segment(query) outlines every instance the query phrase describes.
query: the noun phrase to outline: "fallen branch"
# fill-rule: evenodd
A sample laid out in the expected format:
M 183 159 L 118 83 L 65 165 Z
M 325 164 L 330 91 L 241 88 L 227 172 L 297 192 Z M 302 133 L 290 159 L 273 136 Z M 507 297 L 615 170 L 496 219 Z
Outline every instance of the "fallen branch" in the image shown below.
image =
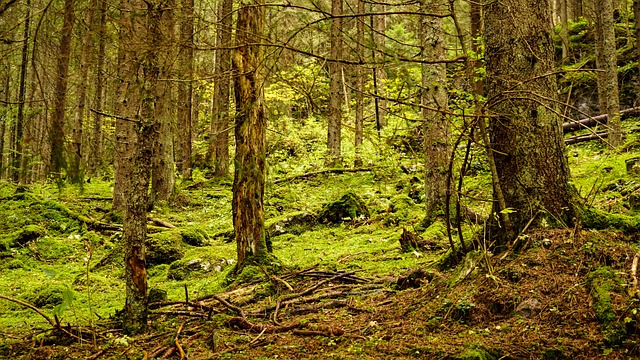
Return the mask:
M 605 125 L 608 121 L 608 115 L 606 114 L 596 116 L 573 121 L 562 124 L 563 133 L 568 133 L 591 127 L 598 125 Z M 621 119 L 635 114 L 640 113 L 640 107 L 635 107 L 633 108 L 625 109 L 620 111 Z
M 600 132 L 600 133 L 584 135 L 577 136 L 568 138 L 564 140 L 565 144 L 565 145 L 569 145 L 596 140 L 601 140 L 605 138 L 609 135 L 605 132 Z
M 250 322 L 245 318 L 239 317 L 234 317 L 227 320 L 227 325 L 231 326 L 235 326 L 241 329 L 247 330 L 254 333 L 266 332 L 269 333 L 279 333 L 289 331 L 296 328 L 300 327 L 301 323 L 298 322 L 287 325 L 281 326 L 277 326 L 258 324 L 254 324 Z
M 148 220 L 149 221 L 153 223 L 154 225 L 158 226 L 172 229 L 176 228 L 176 226 L 168 222 L 158 219 L 149 217 Z
M 288 182 L 299 179 L 307 179 L 319 175 L 331 173 L 338 174 L 348 173 L 365 172 L 372 171 L 372 168 L 349 168 L 347 169 L 328 169 L 301 174 L 279 179 L 274 180 L 272 184 L 276 184 Z
M 48 323 L 54 327 L 58 328 L 57 324 L 47 315 L 39 309 L 36 307 L 30 304 L 17 299 L 13 298 L 3 295 L 0 294 L 0 298 L 16 303 L 22 306 L 30 309 L 34 311 L 40 315 L 47 320 Z

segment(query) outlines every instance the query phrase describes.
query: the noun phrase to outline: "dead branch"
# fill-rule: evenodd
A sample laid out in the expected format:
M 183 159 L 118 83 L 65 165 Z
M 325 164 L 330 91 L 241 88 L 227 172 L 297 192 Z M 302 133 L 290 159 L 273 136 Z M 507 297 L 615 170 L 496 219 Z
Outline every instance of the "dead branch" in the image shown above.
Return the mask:
M 289 182 L 294 180 L 303 179 L 307 179 L 319 175 L 331 173 L 337 174 L 350 173 L 361 172 L 365 172 L 372 171 L 372 168 L 351 168 L 347 169 L 327 169 L 319 171 L 310 172 L 302 174 L 274 180 L 273 183 L 274 184 Z
M 608 136 L 609 135 L 605 132 L 599 132 L 601 133 L 590 134 L 577 136 L 568 138 L 564 140 L 565 144 L 567 145 L 578 144 L 576 143 L 586 142 L 594 140 L 602 140 Z
M 154 218 L 149 217 L 148 220 L 149 221 L 153 223 L 154 225 L 167 228 L 174 229 L 176 228 L 176 226 L 168 222 L 164 221 L 160 219 Z
M 34 311 L 40 315 L 47 320 L 48 323 L 52 326 L 58 328 L 58 327 L 54 321 L 47 315 L 39 309 L 36 307 L 30 304 L 17 299 L 13 298 L 0 294 L 0 298 L 3 299 L 16 303 L 22 306 L 30 309 Z
M 264 332 L 271 333 L 279 333 L 286 332 L 301 326 L 302 325 L 298 322 L 287 325 L 279 326 L 266 325 L 260 324 L 254 324 L 250 322 L 245 318 L 239 317 L 234 317 L 226 321 L 228 326 L 235 326 L 241 329 L 248 330 L 251 332 L 256 333 Z

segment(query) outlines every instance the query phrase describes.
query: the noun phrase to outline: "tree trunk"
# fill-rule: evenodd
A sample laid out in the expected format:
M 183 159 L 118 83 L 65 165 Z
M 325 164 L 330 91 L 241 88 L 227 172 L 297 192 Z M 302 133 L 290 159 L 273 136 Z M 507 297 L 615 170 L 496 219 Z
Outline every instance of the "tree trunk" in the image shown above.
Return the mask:
M 504 194 L 505 209 L 494 206 L 495 213 L 514 211 L 509 215 L 510 223 L 490 227 L 490 236 L 496 240 L 497 246 L 503 246 L 514 240 L 530 221 L 533 227 L 546 220 L 553 224 L 569 224 L 572 217 L 572 203 L 568 184 L 569 170 L 565 155 L 560 119 L 557 115 L 557 103 L 552 100 L 557 98 L 556 78 L 552 75 L 555 68 L 548 0 L 533 2 L 526 0 L 505 0 L 491 3 L 486 7 L 485 27 L 486 43 L 486 86 L 488 99 L 487 106 L 491 113 L 500 115 L 490 118 L 491 139 L 500 186 Z
M 568 0 L 560 0 L 560 9 L 561 29 L 562 51 L 562 60 L 567 62 L 569 54 L 569 48 L 568 25 Z
M 385 61 L 386 43 L 386 38 L 385 34 L 386 30 L 386 15 L 377 15 L 372 17 L 373 24 L 372 28 L 373 34 L 373 41 L 377 50 L 374 57 L 374 62 L 377 63 L 374 69 L 375 72 L 376 84 L 375 94 L 380 96 L 376 106 L 378 126 L 381 128 L 387 125 L 386 115 L 387 113 L 386 86 L 387 75 L 385 65 L 382 63 Z M 383 13 L 385 12 L 385 4 L 379 4 L 375 6 L 372 4 L 372 8 L 377 11 Z
M 192 122 L 192 107 L 193 87 L 192 83 L 193 75 L 194 53 L 193 41 L 194 31 L 194 0 L 181 1 L 180 38 L 180 47 L 177 62 L 180 67 L 180 71 L 179 75 L 183 81 L 180 81 L 177 86 L 178 107 L 177 116 L 178 129 L 176 139 L 176 167 L 184 179 L 190 179 L 193 165 L 191 157 L 192 147 L 192 130 L 191 126 Z
M 635 35 L 636 43 L 635 41 L 636 55 L 636 60 L 640 65 L 640 0 L 633 0 L 634 23 L 635 29 Z M 640 105 L 640 82 L 637 82 L 636 97 L 636 105 Z
M 264 79 L 262 74 L 263 56 L 261 46 L 255 44 L 261 41 L 264 28 L 264 0 L 254 0 L 247 2 L 243 2 L 238 12 L 236 35 L 237 48 L 234 53 L 233 62 L 235 74 L 234 80 L 236 105 L 238 109 L 235 128 L 236 149 L 232 207 L 233 211 L 233 220 L 238 256 L 238 272 L 251 260 L 260 262 L 268 255 L 265 238 L 263 201 L 264 193 L 266 153 L 265 135 L 266 123 L 263 90 Z
M 86 26 L 82 42 L 80 65 L 80 77 L 78 85 L 76 111 L 72 130 L 71 149 L 70 153 L 71 161 L 68 173 L 70 182 L 76 184 L 82 184 L 84 177 L 84 170 L 82 167 L 82 145 L 83 127 L 86 105 L 86 98 L 89 63 L 90 47 L 91 40 L 94 30 L 94 10 L 97 5 L 97 1 L 93 1 L 88 6 L 84 22 Z
M 425 200 L 427 217 L 432 218 L 438 213 L 442 213 L 445 207 L 446 185 L 448 162 L 449 141 L 447 117 L 443 112 L 447 110 L 446 68 L 444 64 L 423 64 L 421 68 L 422 74 L 421 105 L 423 105 L 422 114 L 424 141 L 425 169 Z M 420 26 L 422 45 L 422 58 L 426 60 L 446 59 L 444 37 L 444 23 L 442 18 L 422 16 Z M 447 11 L 446 4 L 441 0 L 435 0 L 423 5 L 424 13 L 443 13 Z
M 29 30 L 31 14 L 31 4 L 30 0 L 26 0 L 26 11 L 23 36 L 24 40 L 22 47 L 19 87 L 18 100 L 18 110 L 15 128 L 15 135 L 12 146 L 10 148 L 14 150 L 12 153 L 11 160 L 12 167 L 10 171 L 14 182 L 19 182 L 22 171 L 21 165 L 22 161 L 23 151 L 24 112 L 26 87 L 26 79 L 28 64 L 28 58 Z
M 175 170 L 172 126 L 174 113 L 172 94 L 172 83 L 167 81 L 155 81 L 148 85 L 152 94 L 154 110 L 153 114 L 156 131 L 153 144 L 151 198 L 150 202 L 151 206 L 157 201 L 168 201 L 173 194 L 175 185 Z M 151 52 L 155 52 L 153 69 L 158 72 L 157 76 L 161 79 L 168 79 L 172 77 L 173 64 L 176 58 L 176 47 L 174 43 L 174 30 L 175 20 L 173 16 L 173 10 L 175 3 L 171 0 L 164 0 L 155 4 L 150 15 L 152 20 L 157 22 L 158 29 L 154 29 L 149 25 L 150 36 L 155 46 Z M 188 130 L 180 128 L 179 134 Z M 190 99 L 182 99 L 178 101 L 186 101 L 190 103 Z
M 215 77 L 214 90 L 214 97 L 212 105 L 212 111 L 213 119 L 211 125 L 211 129 L 206 163 L 210 165 L 213 161 L 214 172 L 214 176 L 223 176 L 228 173 L 229 155 L 230 109 L 231 54 L 233 17 L 233 0 L 223 0 L 219 7 L 218 18 L 217 41 L 216 59 L 214 73 Z
M 341 162 L 341 148 L 342 96 L 341 82 L 342 64 L 338 62 L 342 55 L 342 19 L 338 17 L 331 20 L 330 35 L 330 58 L 334 60 L 329 63 L 330 94 L 329 105 L 328 133 L 327 144 L 328 152 L 326 162 L 327 166 L 334 167 Z M 332 5 L 331 12 L 333 16 L 341 16 L 342 12 L 343 4 L 342 0 L 332 0 Z
M 6 125 L 6 121 L 8 109 L 6 108 L 0 112 L 0 179 L 4 179 L 5 161 L 5 143 Z M 11 68 L 9 63 L 0 74 L 2 75 L 0 78 L 0 96 L 7 104 L 10 100 L 10 80 Z
M 598 43 L 596 47 L 598 63 L 598 68 L 603 71 L 599 73 L 600 80 L 598 87 L 603 86 L 597 93 L 604 98 L 598 101 L 605 107 L 600 109 L 602 113 L 607 113 L 609 121 L 608 139 L 611 147 L 615 148 L 621 145 L 622 139 L 617 71 L 617 61 L 613 11 L 613 4 L 612 0 L 600 0 L 594 2 L 594 9 L 598 35 L 597 37 Z
M 354 167 L 362 166 L 361 149 L 363 138 L 364 110 L 364 69 L 362 65 L 357 65 L 356 70 L 355 99 L 355 148 Z M 364 34 L 364 17 L 358 17 L 356 26 L 357 38 L 357 52 L 358 60 L 364 61 L 365 57 Z M 363 0 L 358 0 L 357 5 L 357 14 L 365 14 L 365 4 Z
M 99 113 L 102 112 L 104 102 L 103 98 L 104 76 L 104 62 L 106 43 L 106 24 L 107 0 L 100 0 L 100 8 L 99 19 L 97 65 L 95 70 L 96 82 L 94 105 L 96 111 L 93 115 L 93 119 L 92 144 L 94 144 L 93 151 L 90 152 L 91 176 L 100 176 L 102 164 L 102 149 L 103 145 L 102 130 L 102 115 Z
M 51 148 L 50 173 L 56 180 L 60 181 L 61 173 L 66 167 L 66 163 L 64 155 L 64 127 L 68 74 L 68 70 L 71 48 L 71 39 L 73 27 L 74 9 L 74 0 L 65 0 L 64 5 L 64 15 L 56 76 L 54 106 L 49 133 Z

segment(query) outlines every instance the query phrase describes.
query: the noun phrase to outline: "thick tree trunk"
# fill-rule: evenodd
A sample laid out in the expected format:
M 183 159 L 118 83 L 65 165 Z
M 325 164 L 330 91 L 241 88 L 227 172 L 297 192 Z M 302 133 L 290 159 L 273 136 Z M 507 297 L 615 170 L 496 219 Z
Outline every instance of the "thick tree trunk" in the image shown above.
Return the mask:
M 254 0 L 242 3 L 238 13 L 236 36 L 237 48 L 234 53 L 233 62 L 235 74 L 234 80 L 236 105 L 238 109 L 235 128 L 236 149 L 232 207 L 233 211 L 233 220 L 238 256 L 238 272 L 251 260 L 259 262 L 267 255 L 264 224 L 264 211 L 263 202 L 266 171 L 266 146 L 265 141 L 266 117 L 264 105 L 263 88 L 264 80 L 261 69 L 263 62 L 262 47 L 254 44 L 260 43 L 264 29 L 264 0 Z
M 86 105 L 87 82 L 88 76 L 90 48 L 91 40 L 94 30 L 94 10 L 97 5 L 96 1 L 92 1 L 88 6 L 84 22 L 86 25 L 85 32 L 82 40 L 80 66 L 80 80 L 78 84 L 76 111 L 72 131 L 70 158 L 70 166 L 68 171 L 70 183 L 81 184 L 84 178 L 84 170 L 82 166 L 82 147 L 83 127 Z
M 28 64 L 28 56 L 29 32 L 31 13 L 31 4 L 30 0 L 26 0 L 26 11 L 23 34 L 24 40 L 22 47 L 18 100 L 18 108 L 17 117 L 15 125 L 15 137 L 12 137 L 13 143 L 9 145 L 12 150 L 11 163 L 12 167 L 10 170 L 13 181 L 18 182 L 21 176 L 22 170 L 21 166 L 22 162 L 23 150 L 24 113 L 26 86 L 26 79 Z
M 421 98 L 424 140 L 425 172 L 425 200 L 427 217 L 432 218 L 438 213 L 442 213 L 445 207 L 446 185 L 448 162 L 449 141 L 447 117 L 444 113 L 447 109 L 446 64 L 422 64 L 422 81 Z M 422 43 L 422 58 L 426 60 L 446 59 L 444 36 L 444 23 L 442 18 L 425 16 L 421 18 L 420 28 Z M 446 4 L 441 0 L 434 0 L 423 4 L 424 13 L 444 13 L 447 9 Z
M 209 149 L 207 155 L 207 165 L 213 162 L 214 172 L 214 176 L 223 176 L 228 173 L 229 157 L 230 109 L 231 56 L 232 35 L 233 17 L 233 0 L 223 0 L 219 7 L 218 16 L 217 44 L 219 48 L 216 51 L 216 59 L 214 73 L 216 79 L 214 85 L 214 97 L 212 105 L 212 111 L 213 119 L 211 125 L 211 129 L 209 143 Z
M 569 168 L 565 157 L 560 118 L 556 115 L 557 104 L 553 101 L 557 96 L 556 80 L 553 74 L 554 68 L 553 40 L 550 25 L 548 0 L 533 2 L 526 0 L 504 0 L 488 4 L 485 14 L 487 106 L 491 113 L 500 115 L 491 118 L 491 137 L 499 183 L 504 195 L 505 209 L 494 207 L 495 212 L 513 211 L 509 216 L 511 226 L 491 227 L 490 231 L 498 246 L 508 244 L 532 220 L 532 226 L 536 226 L 544 219 L 553 223 L 570 223 L 572 212 L 571 198 L 568 184 Z
M 338 17 L 331 20 L 330 35 L 330 56 L 334 61 L 329 63 L 330 94 L 329 105 L 328 133 L 327 144 L 328 151 L 326 164 L 331 167 L 335 167 L 341 160 L 342 95 L 341 81 L 342 69 L 342 64 L 334 60 L 339 60 L 342 55 L 342 19 Z M 338 16 L 342 15 L 343 4 L 342 0 L 332 0 L 331 12 L 333 16 Z
M 355 150 L 354 167 L 362 166 L 361 149 L 363 138 L 364 110 L 364 67 L 359 65 L 356 68 L 355 100 L 355 142 L 354 146 Z M 364 34 L 364 17 L 359 17 L 356 19 L 357 23 L 356 27 L 357 37 L 357 52 L 358 60 L 364 61 L 365 57 Z M 365 14 L 365 4 L 363 0 L 358 0 L 357 5 L 357 14 Z
M 192 161 L 191 157 L 192 147 L 192 106 L 193 88 L 192 81 L 193 77 L 194 55 L 193 39 L 194 33 L 194 4 L 193 0 L 181 1 L 180 38 L 180 46 L 177 63 L 179 64 L 181 81 L 177 84 L 177 93 L 178 107 L 177 114 L 176 153 L 176 165 L 177 169 L 184 179 L 190 179 L 192 170 Z
M 613 12 L 613 0 L 600 0 L 594 2 L 595 17 L 597 25 L 596 31 L 599 33 L 597 37 L 598 43 L 596 47 L 598 64 L 598 68 L 604 71 L 599 73 L 600 81 L 598 85 L 599 89 L 598 94 L 603 97 L 599 101 L 604 107 L 600 109 L 602 113 L 607 113 L 609 120 L 609 133 L 608 138 L 610 146 L 614 148 L 618 147 L 622 141 L 622 134 L 620 116 L 619 94 L 617 72 L 617 62 L 616 47 Z
M 127 174 L 122 180 L 123 205 L 124 211 L 123 231 L 126 297 L 124 311 L 123 328 L 127 334 L 136 334 L 146 332 L 148 312 L 147 301 L 147 282 L 145 250 L 147 206 L 149 197 L 148 193 L 153 143 L 156 129 L 153 111 L 155 99 L 153 88 L 158 76 L 157 61 L 158 44 L 155 39 L 158 28 L 158 15 L 153 3 L 148 3 L 148 10 L 142 0 L 122 0 L 121 4 L 119 64 L 120 91 L 119 116 L 126 120 L 118 120 L 117 125 L 121 123 L 128 125 L 119 127 L 120 133 L 116 134 L 120 148 L 116 174 Z
M 51 146 L 50 173 L 55 179 L 60 180 L 61 173 L 66 167 L 66 163 L 64 153 L 64 122 L 68 76 L 68 69 L 71 50 L 71 39 L 73 27 L 74 9 L 74 0 L 65 0 L 64 7 L 64 15 L 56 76 L 54 106 L 49 133 L 49 137 Z

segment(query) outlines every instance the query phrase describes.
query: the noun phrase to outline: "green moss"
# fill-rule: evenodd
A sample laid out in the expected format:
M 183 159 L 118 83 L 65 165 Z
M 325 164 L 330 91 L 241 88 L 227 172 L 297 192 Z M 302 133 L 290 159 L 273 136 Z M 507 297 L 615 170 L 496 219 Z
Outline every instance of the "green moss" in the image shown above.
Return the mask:
M 446 227 L 443 223 L 439 221 L 434 221 L 421 235 L 423 239 L 433 241 L 438 243 L 447 240 L 447 231 Z
M 182 241 L 182 236 L 179 231 L 167 231 L 152 235 L 146 242 L 146 250 L 147 264 L 150 266 L 161 264 L 169 264 L 180 259 L 184 255 L 184 251 Z
M 482 348 L 472 348 L 468 349 L 461 354 L 455 359 L 464 360 L 494 360 L 498 358 L 488 351 Z
M 348 192 L 342 196 L 339 200 L 324 205 L 322 210 L 319 215 L 320 221 L 326 223 L 333 223 L 335 224 L 340 223 L 347 219 L 353 220 L 361 217 L 368 218 L 370 214 L 365 204 L 359 196 L 352 192 Z
M 586 228 L 601 230 L 608 229 L 616 229 L 624 231 L 626 233 L 634 233 L 640 231 L 640 216 L 633 216 L 609 213 L 593 208 L 589 208 L 584 210 L 581 216 L 582 224 Z
M 62 303 L 63 301 L 63 294 L 66 289 L 68 289 L 64 286 L 59 284 L 45 284 L 36 289 L 35 292 L 26 296 L 26 300 L 30 303 L 39 308 L 52 308 Z
M 612 294 L 620 293 L 622 290 L 622 282 L 617 272 L 608 267 L 603 267 L 589 273 L 587 277 L 587 285 L 590 291 L 593 301 L 593 308 L 596 314 L 596 318 L 601 322 L 606 345 L 615 345 L 620 344 L 626 335 L 626 330 L 624 326 L 618 322 L 612 302 Z
M 206 245 L 206 234 L 203 230 L 199 229 L 181 229 L 180 232 L 183 241 L 187 244 L 193 246 L 198 246 L 198 247 Z

